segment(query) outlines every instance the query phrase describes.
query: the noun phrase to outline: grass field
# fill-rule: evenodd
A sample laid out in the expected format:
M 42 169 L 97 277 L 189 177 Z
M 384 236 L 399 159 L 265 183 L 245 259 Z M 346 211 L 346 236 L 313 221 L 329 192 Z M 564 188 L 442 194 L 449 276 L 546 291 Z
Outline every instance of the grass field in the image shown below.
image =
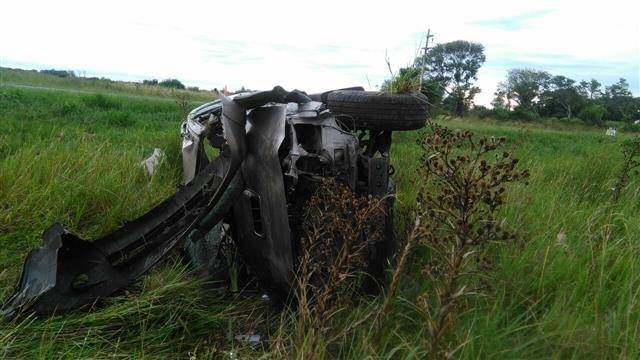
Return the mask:
M 214 95 L 211 91 L 201 90 L 197 91 L 185 90 L 179 90 L 158 86 L 149 86 L 134 82 L 113 81 L 113 80 L 101 78 L 85 78 L 81 77 L 71 78 L 70 77 L 64 78 L 52 75 L 40 73 L 34 70 L 29 71 L 25 70 L 0 67 L 0 82 L 5 86 L 54 89 L 83 93 L 99 92 L 104 94 L 125 95 L 128 97 L 142 97 L 165 98 L 172 99 L 178 94 L 182 94 L 192 100 L 206 101 Z
M 456 358 L 640 358 L 640 288 L 639 183 L 633 179 L 616 205 L 611 204 L 611 190 L 622 160 L 620 152 L 621 138 L 605 138 L 603 129 L 558 129 L 462 119 L 440 120 L 443 125 L 491 136 L 504 136 L 524 167 L 531 170 L 530 185 L 512 186 L 501 217 L 519 236 L 514 242 L 487 247 L 495 262 L 483 276 L 489 286 L 470 298 L 448 341 L 455 346 L 462 344 Z M 136 217 L 173 192 L 180 181 L 179 129 L 181 109 L 164 95 L 129 96 L 126 91 L 94 88 L 88 93 L 16 87 L 3 72 L 0 94 L 0 294 L 4 299 L 12 289 L 27 251 L 39 245 L 42 230 L 58 220 L 83 237 L 90 238 L 114 229 L 125 220 Z M 43 319 L 29 318 L 0 323 L 0 356 L 7 358 L 189 358 L 229 358 L 228 351 L 238 352 L 240 358 L 275 357 L 270 348 L 251 348 L 229 341 L 229 335 L 259 329 L 264 336 L 277 331 L 280 317 L 251 294 L 228 294 L 202 288 L 174 255 L 124 294 L 110 300 L 106 306 L 91 312 L 84 311 Z M 425 358 L 421 345 L 426 331 L 414 301 L 427 288 L 413 264 L 402 278 L 398 295 L 378 334 L 364 323 L 317 357 L 322 358 Z M 420 132 L 395 133 L 392 157 L 398 189 L 397 233 L 405 234 L 407 219 L 422 181 L 415 173 L 421 154 L 416 142 Z M 157 146 L 167 152 L 167 160 L 151 181 L 136 165 Z M 379 303 L 380 299 L 368 299 L 341 316 L 345 324 L 355 322 Z M 420 263 L 422 251 L 416 249 L 410 264 Z M 69 83 L 54 87 L 72 89 Z

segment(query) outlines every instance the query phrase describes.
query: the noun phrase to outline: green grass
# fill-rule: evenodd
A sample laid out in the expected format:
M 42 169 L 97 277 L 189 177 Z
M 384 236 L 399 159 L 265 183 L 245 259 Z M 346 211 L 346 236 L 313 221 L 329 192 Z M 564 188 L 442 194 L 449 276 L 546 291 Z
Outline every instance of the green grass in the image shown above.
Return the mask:
M 172 99 L 177 94 L 183 94 L 189 99 L 194 100 L 205 101 L 209 100 L 214 96 L 213 92 L 204 90 L 196 91 L 171 89 L 159 86 L 148 86 L 133 82 L 114 81 L 109 79 L 85 78 L 81 77 L 69 78 L 64 78 L 52 75 L 39 73 L 34 70 L 25 70 L 0 67 L 0 85 L 7 86 L 37 88 L 43 88 L 72 91 L 73 92 L 95 92 L 125 95 L 129 97 L 135 96 L 144 97 L 160 97 Z
M 640 358 L 640 310 L 638 304 L 640 289 L 639 183 L 633 180 L 617 205 L 610 204 L 611 190 L 621 158 L 619 149 L 622 139 L 604 138 L 604 130 L 583 128 L 553 129 L 535 125 L 525 132 L 520 124 L 460 119 L 440 120 L 445 125 L 491 136 L 507 136 L 523 167 L 531 169 L 530 185 L 510 187 L 508 204 L 501 213 L 506 223 L 519 234 L 515 242 L 490 246 L 494 267 L 484 275 L 489 285 L 478 296 L 471 297 L 452 334 L 451 344 L 465 344 L 456 355 L 463 358 Z M 180 108 L 166 97 L 144 98 L 126 95 L 103 95 L 0 86 L 0 296 L 9 295 L 27 251 L 39 245 L 41 231 L 58 220 L 83 237 L 91 238 L 114 229 L 124 221 L 140 215 L 173 192 L 181 180 L 179 146 Z M 246 357 L 269 356 L 269 348 L 248 349 L 228 341 L 228 328 L 235 334 L 278 326 L 279 317 L 264 309 L 249 293 L 233 297 L 206 288 L 189 276 L 175 255 L 130 289 L 98 309 L 41 319 L 30 318 L 0 323 L 0 356 L 10 358 L 105 358 L 118 356 L 140 358 L 184 358 L 195 352 L 199 358 L 216 358 L 233 349 Z M 426 290 L 422 275 L 412 269 L 402 279 L 400 293 L 380 333 L 374 335 L 367 325 L 358 328 L 321 356 L 329 358 L 424 358 L 420 345 L 425 331 L 414 304 L 416 296 Z M 421 131 L 395 134 L 392 156 L 398 190 L 397 232 L 402 235 L 422 181 L 415 173 L 422 153 L 416 143 Z M 157 146 L 167 151 L 167 160 L 156 177 L 149 179 L 136 165 Z M 348 325 L 375 307 L 378 300 L 372 299 L 345 313 L 340 321 Z M 422 255 L 416 250 L 412 262 L 414 270 Z

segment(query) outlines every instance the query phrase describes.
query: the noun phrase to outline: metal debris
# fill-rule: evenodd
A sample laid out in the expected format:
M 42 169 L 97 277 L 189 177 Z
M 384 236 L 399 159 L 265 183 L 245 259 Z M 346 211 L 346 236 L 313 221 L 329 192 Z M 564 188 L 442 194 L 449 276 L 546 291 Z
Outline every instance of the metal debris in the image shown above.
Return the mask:
M 244 345 L 256 346 L 260 344 L 261 336 L 256 334 L 242 334 L 240 335 L 236 335 L 234 339 Z
M 155 148 L 151 156 L 140 162 L 139 165 L 141 167 L 145 170 L 149 176 L 153 176 L 156 170 L 165 158 L 165 152 L 159 148 Z

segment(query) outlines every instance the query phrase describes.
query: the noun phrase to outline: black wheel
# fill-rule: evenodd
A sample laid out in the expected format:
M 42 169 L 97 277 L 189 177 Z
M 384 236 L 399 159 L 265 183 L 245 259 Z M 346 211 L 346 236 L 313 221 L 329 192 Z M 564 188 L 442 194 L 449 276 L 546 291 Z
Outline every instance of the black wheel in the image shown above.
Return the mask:
M 358 129 L 383 130 L 393 130 L 397 131 L 418 129 L 424 126 L 426 119 L 426 97 L 421 93 L 401 94 L 389 94 L 381 92 L 356 91 L 351 90 L 332 91 L 327 98 L 327 106 L 334 115 L 344 115 L 349 118 L 344 121 L 345 125 Z

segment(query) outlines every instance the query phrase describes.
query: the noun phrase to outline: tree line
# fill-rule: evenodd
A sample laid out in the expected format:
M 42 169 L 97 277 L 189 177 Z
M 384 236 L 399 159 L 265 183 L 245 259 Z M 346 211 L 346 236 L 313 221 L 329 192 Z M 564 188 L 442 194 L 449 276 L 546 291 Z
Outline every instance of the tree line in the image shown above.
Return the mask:
M 499 83 L 492 102 L 492 109 L 474 105 L 474 98 L 481 90 L 476 84 L 478 72 L 486 60 L 483 44 L 461 40 L 438 44 L 416 58 L 411 66 L 402 69 L 382 84 L 382 90 L 393 92 L 420 91 L 428 97 L 428 111 L 433 115 L 445 113 L 460 116 L 472 114 L 484 117 L 492 117 L 502 120 L 512 119 L 534 121 L 544 117 L 568 119 L 578 119 L 591 124 L 600 124 L 605 120 L 632 122 L 640 119 L 640 97 L 633 97 L 626 79 L 620 78 L 618 82 L 605 86 L 595 79 L 579 81 L 560 75 L 553 75 L 546 71 L 526 68 L 508 70 L 505 80 Z
M 175 89 L 186 89 L 185 85 L 178 80 L 176 79 L 165 79 L 163 80 L 152 79 L 148 80 L 143 80 L 143 85 L 152 86 L 158 86 Z
M 626 79 L 621 78 L 615 83 L 605 86 L 595 79 L 588 81 L 584 80 L 579 82 L 562 75 L 552 75 L 548 72 L 532 69 L 512 69 L 507 72 L 506 80 L 500 83 L 492 101 L 492 105 L 496 114 L 507 111 L 511 111 L 522 118 L 529 120 L 534 120 L 540 117 L 552 117 L 570 119 L 576 117 L 587 123 L 594 124 L 600 124 L 605 120 L 632 122 L 640 119 L 640 98 L 633 97 Z
M 199 87 L 186 87 L 182 82 L 177 79 L 170 78 L 162 80 L 154 79 L 143 80 L 142 83 L 143 85 L 152 86 L 157 86 L 164 87 L 172 89 L 178 89 L 183 90 L 185 89 L 193 91 L 199 91 Z M 70 70 L 44 69 L 46 70 L 40 70 L 39 73 L 50 75 L 63 78 L 76 78 L 77 76 L 75 72 Z M 105 78 L 101 78 L 101 80 L 113 81 L 113 80 Z M 100 78 L 94 77 L 88 78 L 96 80 Z

